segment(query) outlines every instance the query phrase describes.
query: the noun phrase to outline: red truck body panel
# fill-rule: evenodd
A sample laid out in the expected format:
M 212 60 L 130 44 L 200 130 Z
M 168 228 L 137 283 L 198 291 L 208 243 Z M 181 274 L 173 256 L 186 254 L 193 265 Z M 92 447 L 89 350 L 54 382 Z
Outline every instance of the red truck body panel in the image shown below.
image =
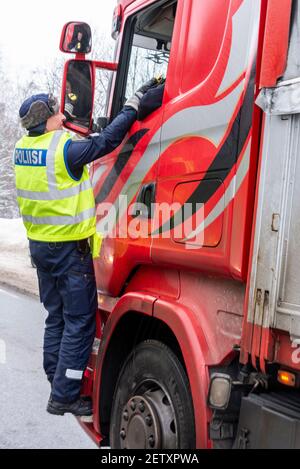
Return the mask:
M 142 121 L 136 121 L 124 141 L 115 151 L 95 162 L 91 171 L 97 207 L 97 229 L 101 231 L 107 218 L 98 210 L 104 202 L 118 205 L 118 221 L 121 226 L 116 236 L 104 238 L 99 259 L 94 263 L 99 293 L 99 317 L 104 326 L 98 336 L 101 340 L 100 352 L 93 367 L 95 371 L 93 384 L 94 424 L 87 429 L 98 442 L 102 434 L 101 405 L 106 384 L 105 371 L 112 341 L 119 326 L 131 312 L 160 321 L 173 333 L 182 353 L 193 399 L 197 448 L 210 447 L 208 428 L 211 412 L 207 405 L 210 367 L 225 366 L 234 358 L 241 346 L 240 361 L 246 364 L 250 360 L 255 368 L 265 371 L 267 360 L 291 366 L 291 342 L 287 334 L 258 327 L 246 319 L 251 272 L 249 268 L 253 253 L 253 224 L 257 208 L 257 179 L 260 173 L 263 119 L 261 111 L 254 103 L 260 88 L 274 85 L 284 70 L 287 54 L 291 1 L 214 0 L 206 1 L 178 0 L 170 57 L 162 106 Z M 158 220 L 140 219 L 141 230 L 150 236 L 136 238 L 128 236 L 127 225 L 135 221 L 128 211 L 129 205 L 137 200 L 141 187 L 150 183 L 155 183 L 155 203 L 182 204 L 191 203 L 190 228 L 180 239 L 174 235 L 179 224 L 173 214 L 164 215 Z M 126 25 L 130 17 L 155 1 L 151 0 L 119 0 L 122 10 L 122 24 L 114 61 L 120 62 Z M 117 204 L 120 194 L 129 197 L 124 207 Z M 108 108 L 112 109 L 115 82 L 114 77 Z M 129 150 L 127 142 L 135 141 Z M 202 206 L 195 209 L 197 202 Z
M 278 0 L 271 0 L 269 3 L 266 21 L 264 45 L 262 57 L 262 67 L 260 79 L 260 87 L 271 87 L 276 85 L 278 78 L 282 76 L 286 67 L 288 43 L 290 28 L 290 20 L 292 4 L 292 0 L 286 0 L 282 1 Z
M 181 120 L 192 118 L 201 120 L 207 113 L 212 116 L 226 112 L 218 141 L 212 142 L 208 131 L 203 130 L 203 136 L 178 136 L 172 145 L 154 155 L 152 163 L 136 186 L 135 195 L 142 184 L 155 180 L 157 185 L 156 202 L 179 203 L 193 202 L 202 197 L 206 202 L 197 222 L 212 219 L 204 232 L 204 246 L 187 252 L 185 243 L 174 242 L 172 232 L 169 239 L 152 238 L 135 240 L 123 239 L 105 239 L 100 260 L 96 265 L 96 269 L 99 291 L 113 296 L 118 295 L 132 269 L 139 265 L 152 262 L 217 274 L 242 281 L 246 280 L 249 243 L 249 226 L 251 222 L 254 198 L 254 185 L 249 183 L 248 174 L 256 172 L 257 158 L 257 142 L 252 143 L 252 122 L 246 122 L 247 113 L 252 115 L 254 90 L 254 77 L 250 78 L 252 72 L 255 76 L 254 49 L 246 67 L 237 71 L 227 62 L 234 59 L 229 55 L 232 48 L 235 54 L 240 40 L 237 28 L 233 39 L 232 19 L 242 2 L 228 2 L 223 3 L 221 15 L 219 2 L 210 2 L 209 9 L 205 3 L 179 2 L 177 15 L 183 19 L 175 24 L 173 46 L 176 51 L 170 58 L 163 106 L 148 117 L 143 123 L 137 122 L 132 126 L 129 137 L 149 128 L 136 145 L 123 171 L 114 179 L 114 169 L 122 150 L 118 149 L 95 164 L 95 174 L 99 166 L 106 167 L 95 187 L 96 200 L 103 202 L 114 202 L 119 194 L 126 193 L 127 187 L 136 177 L 134 173 L 137 165 L 143 165 L 158 133 L 163 132 L 169 133 L 169 127 L 182 125 Z M 238 136 L 233 134 L 242 113 L 245 136 L 238 154 L 232 155 L 226 151 L 230 140 Z M 215 35 L 211 41 L 211 19 L 217 17 L 218 21 L 214 21 Z M 129 9 L 138 8 L 142 2 L 134 2 Z M 192 68 L 200 71 L 200 75 L 193 73 L 185 73 Z M 108 194 L 107 188 L 110 177 L 114 181 Z M 240 187 L 233 188 L 237 176 Z M 197 43 L 197 54 L 190 48 Z M 203 67 L 203 55 L 209 58 Z M 216 171 L 225 173 L 216 178 Z M 177 154 L 185 154 L 184 158 L 179 159 Z M 247 86 L 249 95 L 245 101 Z M 210 47 L 207 55 L 207 43 Z M 157 231 L 154 225 L 152 233 Z

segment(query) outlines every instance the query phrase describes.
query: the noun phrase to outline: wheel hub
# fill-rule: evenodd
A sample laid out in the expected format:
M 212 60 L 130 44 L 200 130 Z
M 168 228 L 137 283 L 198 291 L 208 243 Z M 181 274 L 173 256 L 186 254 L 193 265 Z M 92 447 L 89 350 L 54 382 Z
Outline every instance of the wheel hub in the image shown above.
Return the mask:
M 140 448 L 147 449 L 170 448 L 175 448 L 177 439 L 175 422 L 173 409 L 164 393 L 160 388 L 155 390 L 149 390 L 141 395 L 135 395 L 131 397 L 123 408 L 122 413 L 120 433 L 120 443 L 122 449 L 136 449 Z

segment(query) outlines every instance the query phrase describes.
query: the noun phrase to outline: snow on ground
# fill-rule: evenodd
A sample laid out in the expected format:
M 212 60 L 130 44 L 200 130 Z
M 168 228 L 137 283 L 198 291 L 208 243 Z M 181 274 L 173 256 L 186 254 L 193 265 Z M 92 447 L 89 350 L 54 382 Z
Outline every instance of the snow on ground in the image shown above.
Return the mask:
M 26 231 L 21 218 L 11 219 L 0 218 L 0 244 L 1 248 L 4 246 L 11 248 L 23 249 L 28 247 L 28 241 L 26 235 Z
M 26 236 L 26 232 L 21 218 L 13 219 L 8 219 L 0 218 L 0 283 L 11 286 L 17 289 L 30 294 L 38 295 L 38 285 L 36 271 L 31 265 L 28 246 L 28 240 Z

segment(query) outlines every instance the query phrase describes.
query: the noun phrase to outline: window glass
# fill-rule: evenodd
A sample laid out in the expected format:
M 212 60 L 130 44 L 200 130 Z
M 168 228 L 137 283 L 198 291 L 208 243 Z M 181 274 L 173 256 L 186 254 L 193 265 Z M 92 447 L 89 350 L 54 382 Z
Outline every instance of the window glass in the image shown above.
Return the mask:
M 114 72 L 104 69 L 97 68 L 96 71 L 95 81 L 96 81 L 94 100 L 93 119 L 96 124 L 98 118 L 103 117 L 107 115 L 107 90 L 109 90 L 111 80 Z
M 136 18 L 134 24 L 134 31 L 127 78 L 125 95 L 127 99 L 143 84 L 155 76 L 161 75 L 165 78 L 168 67 L 177 3 L 177 1 L 171 0 L 166 2 L 160 2 L 154 6 L 142 11 Z

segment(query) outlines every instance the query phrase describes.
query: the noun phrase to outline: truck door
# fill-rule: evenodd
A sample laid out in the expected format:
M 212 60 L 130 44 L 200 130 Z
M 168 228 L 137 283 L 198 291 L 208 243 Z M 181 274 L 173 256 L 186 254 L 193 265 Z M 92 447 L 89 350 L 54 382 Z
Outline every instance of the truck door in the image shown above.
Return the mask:
M 142 203 L 149 207 L 155 196 L 155 186 L 158 160 L 160 152 L 160 137 L 163 109 L 160 105 L 157 109 L 135 122 L 125 140 L 117 150 L 96 162 L 93 168 L 93 180 L 97 209 L 97 231 L 108 233 L 101 251 L 101 256 L 96 268 L 98 286 L 101 291 L 116 295 L 135 264 L 150 262 L 150 251 L 151 241 L 149 234 L 151 230 L 149 215 L 135 209 L 134 202 Z M 145 1 L 143 9 L 134 2 L 127 6 L 124 13 L 124 29 L 120 38 L 121 45 L 118 49 L 116 60 L 119 64 L 117 75 L 114 80 L 114 92 L 111 105 L 112 117 L 119 112 L 128 98 L 143 84 L 155 76 L 166 76 L 168 66 L 177 1 L 173 0 Z M 103 210 L 106 204 L 112 204 L 109 209 Z
M 255 158 L 250 159 L 252 123 L 252 113 L 254 105 L 255 75 L 255 55 L 257 46 L 260 11 L 260 0 L 229 1 L 185 0 L 181 14 L 182 21 L 179 28 L 174 30 L 173 45 L 165 88 L 164 114 L 161 135 L 161 152 L 158 168 L 156 194 L 156 202 L 163 205 L 156 208 L 153 234 L 152 259 L 158 263 L 166 263 L 170 265 L 201 268 L 206 271 L 226 275 L 230 272 L 238 278 L 242 278 L 242 256 L 246 235 L 250 188 L 248 178 L 250 164 L 255 164 Z

